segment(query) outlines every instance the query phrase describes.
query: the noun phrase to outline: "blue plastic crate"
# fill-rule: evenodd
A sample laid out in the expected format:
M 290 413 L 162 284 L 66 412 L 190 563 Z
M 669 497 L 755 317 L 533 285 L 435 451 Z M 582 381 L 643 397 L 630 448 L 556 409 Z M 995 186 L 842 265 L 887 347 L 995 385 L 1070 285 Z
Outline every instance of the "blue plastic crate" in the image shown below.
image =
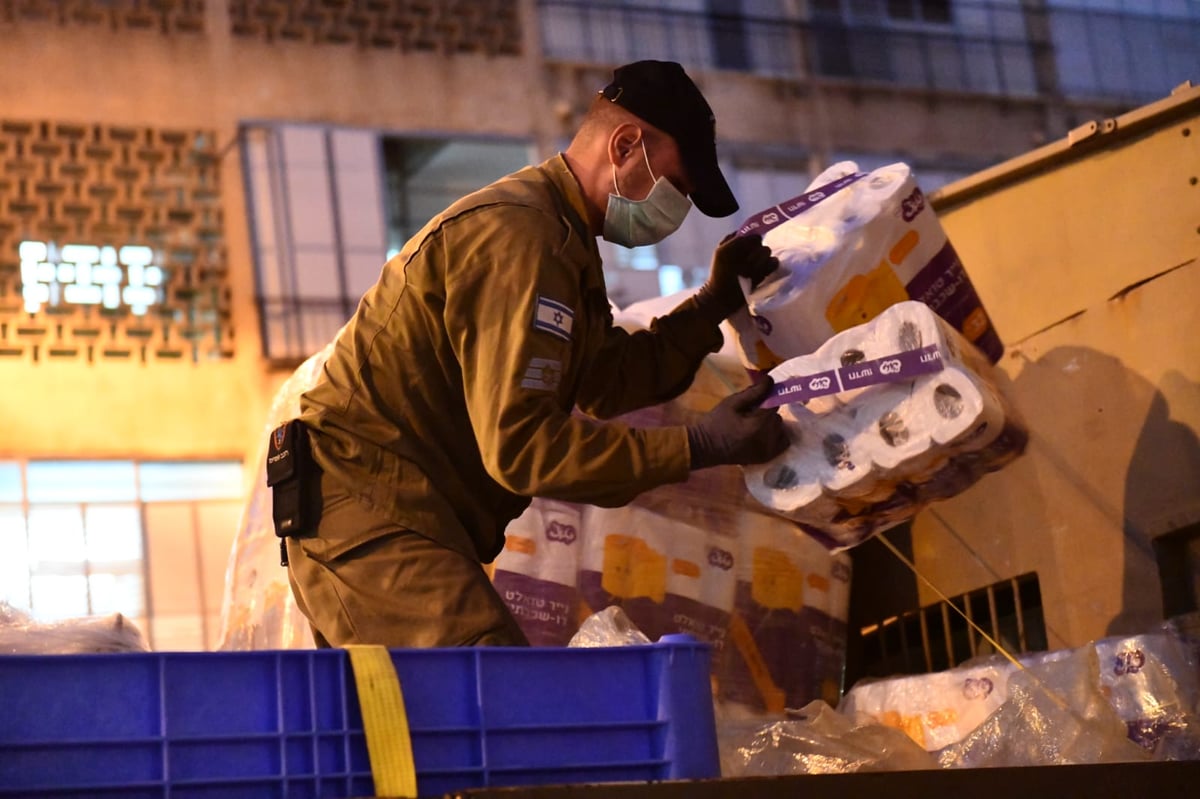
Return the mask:
M 243 797 L 341 797 L 373 795 L 374 791 L 353 674 L 347 654 L 340 650 L 290 650 L 263 652 L 0 656 L 0 796 Z M 473 787 L 704 778 L 720 776 L 709 681 L 708 646 L 690 641 L 665 641 L 656 645 L 595 649 L 476 648 L 390 651 L 404 694 L 421 797 Z

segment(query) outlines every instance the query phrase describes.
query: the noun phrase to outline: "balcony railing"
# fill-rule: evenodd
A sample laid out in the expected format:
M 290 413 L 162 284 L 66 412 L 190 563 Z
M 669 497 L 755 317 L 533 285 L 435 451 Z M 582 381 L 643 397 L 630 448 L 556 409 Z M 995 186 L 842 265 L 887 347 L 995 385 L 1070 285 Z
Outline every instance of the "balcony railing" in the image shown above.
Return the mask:
M 814 77 L 944 92 L 963 92 L 1010 97 L 1059 96 L 1135 103 L 1159 97 L 1184 80 L 1200 80 L 1200 10 L 1193 5 L 1176 17 L 1123 11 L 1099 11 L 1052 0 L 1032 7 L 1012 0 L 965 0 L 949 4 L 946 17 L 925 20 L 889 16 L 889 11 L 900 4 L 880 2 L 810 3 L 812 9 L 847 9 L 801 17 L 781 14 L 722 13 L 616 0 L 539 0 L 543 52 L 547 60 L 613 64 L 648 58 L 675 60 L 698 69 L 726 69 L 797 80 Z M 784 3 L 746 3 L 742 6 L 764 9 Z M 697 2 L 695 8 L 712 8 L 717 4 Z

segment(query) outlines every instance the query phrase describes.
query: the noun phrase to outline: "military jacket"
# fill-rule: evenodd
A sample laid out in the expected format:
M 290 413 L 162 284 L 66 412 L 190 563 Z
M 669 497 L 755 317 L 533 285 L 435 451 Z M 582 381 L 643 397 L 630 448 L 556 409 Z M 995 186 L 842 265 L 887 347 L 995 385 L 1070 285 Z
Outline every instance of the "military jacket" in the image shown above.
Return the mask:
M 618 507 L 649 488 L 687 479 L 690 454 L 684 427 L 636 428 L 608 418 L 675 397 L 688 387 L 704 356 L 721 346 L 721 332 L 689 300 L 644 331 L 630 333 L 614 326 L 595 237 L 587 231 L 582 190 L 561 154 L 537 166 L 525 168 L 459 200 L 432 220 L 388 263 L 338 337 L 318 383 L 301 397 L 301 417 L 313 431 L 313 453 L 324 471 L 382 517 L 486 563 L 502 550 L 504 528 L 536 497 Z M 347 531 L 335 539 L 309 543 L 331 558 L 370 539 L 371 532 Z

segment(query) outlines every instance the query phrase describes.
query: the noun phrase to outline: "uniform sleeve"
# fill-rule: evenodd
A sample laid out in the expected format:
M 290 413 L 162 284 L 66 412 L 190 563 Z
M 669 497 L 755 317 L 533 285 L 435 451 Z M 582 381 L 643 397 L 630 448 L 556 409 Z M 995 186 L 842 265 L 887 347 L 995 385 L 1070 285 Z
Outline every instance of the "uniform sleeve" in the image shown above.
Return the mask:
M 485 209 L 445 227 L 446 279 L 445 325 L 460 366 L 469 418 L 485 467 L 494 480 L 515 494 L 610 506 L 621 506 L 651 487 L 687 479 L 689 455 L 684 427 L 634 428 L 619 423 L 599 423 L 569 414 L 580 364 L 571 363 L 576 316 L 581 308 L 579 273 L 561 254 L 569 233 L 559 220 L 532 208 L 506 207 Z
M 603 346 L 581 384 L 577 401 L 581 410 L 599 418 L 608 418 L 675 398 L 689 387 L 704 358 L 719 349 L 723 340 L 719 327 L 699 312 L 694 298 L 688 298 L 671 312 L 654 320 L 649 330 L 641 330 L 631 333 L 611 324 Z

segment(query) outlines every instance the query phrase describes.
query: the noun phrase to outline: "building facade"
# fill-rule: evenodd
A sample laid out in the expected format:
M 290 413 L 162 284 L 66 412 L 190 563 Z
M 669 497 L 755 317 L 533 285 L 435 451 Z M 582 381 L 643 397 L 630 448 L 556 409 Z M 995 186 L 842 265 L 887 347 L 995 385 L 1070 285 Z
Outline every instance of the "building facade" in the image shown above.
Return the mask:
M 0 0 L 0 378 L 7 386 L 0 403 L 10 421 L 0 444 L 0 534 L 14 553 L 0 594 L 45 616 L 117 610 L 142 622 L 158 648 L 209 646 L 241 488 L 228 469 L 254 456 L 272 394 L 297 364 L 332 338 L 391 251 L 452 198 L 563 148 L 590 98 L 619 63 L 642 58 L 678 59 L 700 84 L 716 110 L 721 159 L 746 215 L 799 192 L 822 167 L 849 158 L 868 168 L 904 159 L 928 191 L 1167 93 L 1177 84 L 1200 77 L 1200 3 L 1180 0 L 348 0 Z M 681 231 L 657 248 L 604 248 L 611 295 L 618 305 L 697 283 L 704 275 L 713 246 L 734 223 L 692 215 Z M 182 468 L 166 493 L 155 488 L 154 474 Z M 52 548 L 37 542 L 50 529 L 72 531 Z M 101 599 L 114 574 L 125 599 Z

